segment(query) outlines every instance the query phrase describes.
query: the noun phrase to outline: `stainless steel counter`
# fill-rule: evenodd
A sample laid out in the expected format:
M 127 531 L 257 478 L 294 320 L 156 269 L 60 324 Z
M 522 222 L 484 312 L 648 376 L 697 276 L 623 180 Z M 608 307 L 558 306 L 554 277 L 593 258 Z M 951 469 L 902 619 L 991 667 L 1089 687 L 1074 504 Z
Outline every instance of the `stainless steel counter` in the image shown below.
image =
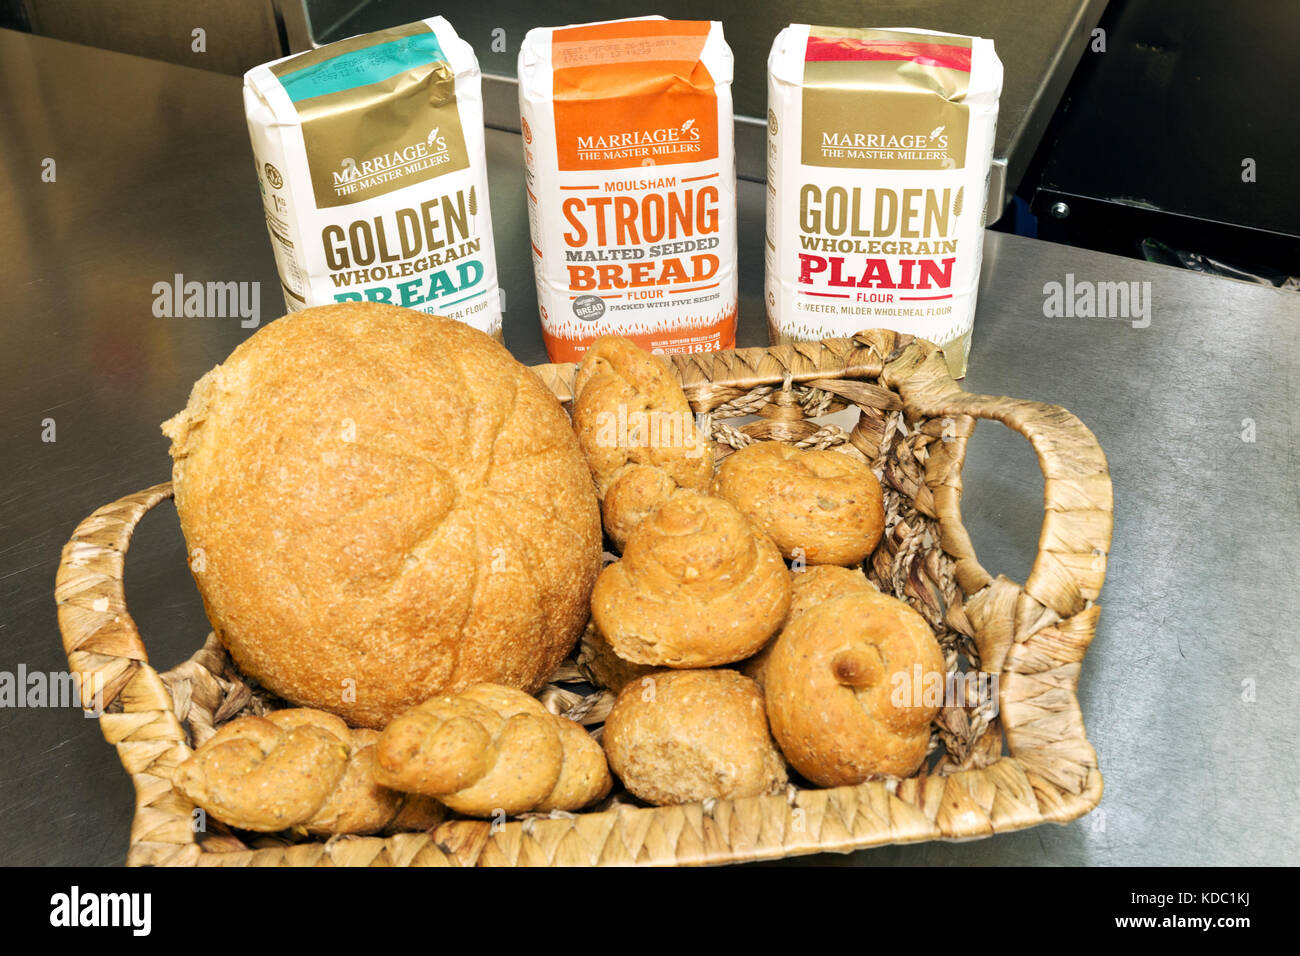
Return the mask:
M 989 233 L 967 388 L 1064 404 L 1091 426 L 1110 458 L 1117 520 L 1099 632 L 1083 666 L 1082 711 L 1107 784 L 1099 812 L 1066 827 L 1048 826 L 968 844 L 925 844 L 816 859 L 828 863 L 1170 864 L 1296 862 L 1300 832 L 1294 807 L 1300 775 L 1289 755 L 1300 730 L 1295 688 L 1300 685 L 1300 574 L 1297 394 L 1299 300 L 1293 294 Z M 174 279 L 259 281 L 264 318 L 282 312 L 275 269 L 260 212 L 237 79 L 0 31 L 0 462 L 0 672 L 64 670 L 51 590 L 60 548 L 78 521 L 102 503 L 167 478 L 170 464 L 158 423 L 184 405 L 191 383 L 251 332 L 234 319 L 156 318 L 153 285 Z M 0 864 L 121 863 L 127 844 L 133 801 L 131 783 L 94 723 L 73 709 L 0 709 Z M 1028 444 L 1003 428 L 981 424 L 967 460 L 964 517 L 985 566 L 1023 580 L 1036 547 L 1043 482 Z M 127 559 L 128 602 L 159 670 L 174 665 L 200 645 L 207 628 L 186 564 L 174 509 L 168 504 L 144 521 Z M 506 342 L 523 362 L 541 361 L 516 137 L 489 135 L 492 208 L 507 304 Z M 1044 284 L 1074 280 L 1149 282 L 1152 315 L 1146 329 L 1120 319 L 1045 319 Z M 741 188 L 741 341 L 762 344 L 761 186 Z M 46 158 L 55 159 L 56 181 L 41 181 Z

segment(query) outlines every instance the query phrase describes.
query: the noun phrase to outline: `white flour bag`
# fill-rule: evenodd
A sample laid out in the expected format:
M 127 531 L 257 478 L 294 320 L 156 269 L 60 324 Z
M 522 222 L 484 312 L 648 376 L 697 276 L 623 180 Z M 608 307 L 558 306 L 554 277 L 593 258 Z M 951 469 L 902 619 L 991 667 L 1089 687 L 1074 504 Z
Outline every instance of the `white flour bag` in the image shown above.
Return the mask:
M 441 16 L 349 39 L 251 69 L 245 76 L 244 99 L 269 231 L 289 311 L 323 304 L 351 301 L 383 302 L 453 318 L 500 338 L 501 314 L 488 194 L 480 73 L 474 52 Z
M 734 346 L 737 308 L 736 201 L 731 55 L 718 22 L 667 20 L 655 17 L 529 31 L 520 50 L 518 76 L 533 257 L 544 340 L 552 362 L 577 361 L 594 338 L 607 334 L 625 335 L 646 349 L 662 353 L 713 351 Z
M 916 30 L 827 28 L 793 24 L 777 35 L 769 59 L 768 172 L 766 298 L 772 343 L 846 336 L 867 328 L 886 328 L 923 337 L 943 347 L 953 375 L 964 376 L 981 262 L 985 204 L 1003 72 L 991 40 Z

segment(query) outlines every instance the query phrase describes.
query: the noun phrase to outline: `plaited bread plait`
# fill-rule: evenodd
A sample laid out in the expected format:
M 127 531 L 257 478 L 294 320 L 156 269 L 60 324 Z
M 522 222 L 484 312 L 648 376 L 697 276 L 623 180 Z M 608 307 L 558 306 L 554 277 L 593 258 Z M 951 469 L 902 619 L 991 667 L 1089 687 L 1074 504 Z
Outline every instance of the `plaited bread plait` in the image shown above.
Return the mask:
M 428 829 L 446 816 L 445 808 L 426 798 L 396 792 L 380 785 L 374 775 L 375 744 L 379 735 L 371 730 L 351 730 L 339 718 L 319 710 L 292 708 L 272 712 L 264 716 L 246 716 L 227 723 L 174 771 L 173 783 L 177 790 L 216 819 L 235 827 L 263 833 L 296 828 L 314 834 L 371 834 L 392 829 Z
M 533 697 L 506 686 L 485 683 L 471 686 L 455 697 L 433 698 L 403 713 L 383 731 L 376 749 L 377 779 L 395 789 L 427 795 L 466 815 L 482 817 L 557 810 L 574 811 L 601 799 L 609 792 L 611 781 L 601 747 L 578 723 L 552 714 Z

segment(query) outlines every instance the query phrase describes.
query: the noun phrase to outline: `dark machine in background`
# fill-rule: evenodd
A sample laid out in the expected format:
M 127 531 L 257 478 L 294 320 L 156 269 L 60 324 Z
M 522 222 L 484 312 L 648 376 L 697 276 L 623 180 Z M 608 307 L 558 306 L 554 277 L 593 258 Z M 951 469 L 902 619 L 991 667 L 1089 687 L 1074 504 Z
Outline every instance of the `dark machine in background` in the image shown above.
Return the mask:
M 1297 289 L 1300 275 L 1300 179 L 1296 174 L 1300 137 L 1295 98 L 1300 88 L 1300 4 L 1273 1 L 1112 0 L 1102 20 L 1104 50 L 1086 51 L 1020 191 L 1037 221 L 1037 235 L 1046 240 Z

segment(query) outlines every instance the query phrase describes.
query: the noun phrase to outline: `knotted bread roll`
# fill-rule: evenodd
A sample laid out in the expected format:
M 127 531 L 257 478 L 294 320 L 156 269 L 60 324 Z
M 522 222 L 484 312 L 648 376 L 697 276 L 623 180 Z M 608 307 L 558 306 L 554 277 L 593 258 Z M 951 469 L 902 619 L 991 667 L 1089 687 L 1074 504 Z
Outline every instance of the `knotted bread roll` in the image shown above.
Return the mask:
M 927 753 L 931 722 L 940 708 L 925 705 L 916 682 L 943 678 L 946 672 L 943 654 L 926 621 L 905 603 L 885 594 L 861 592 L 835 598 L 805 610 L 781 632 L 764 667 L 764 688 L 773 735 L 792 766 L 812 782 L 824 787 L 857 784 L 876 774 L 904 777 L 916 772 Z
M 657 805 L 681 804 L 713 798 L 740 798 L 780 792 L 788 783 L 784 763 L 769 733 L 762 692 L 753 681 L 730 669 L 657 671 L 625 686 L 606 720 L 602 741 L 612 769 L 635 796 Z
M 632 533 L 621 560 L 603 568 L 592 594 L 592 613 L 595 624 L 618 656 L 634 663 L 680 668 L 707 667 L 742 660 L 759 650 L 780 627 L 790 604 L 790 576 L 779 553 L 765 534 L 755 532 L 733 506 L 718 498 L 684 491 L 672 497 Z
M 855 593 L 879 594 L 877 588 L 869 581 L 861 570 L 829 565 L 819 565 L 791 571 L 791 603 L 783 626 L 787 627 L 807 610 L 833 598 Z M 738 668 L 745 674 L 753 679 L 762 687 L 765 682 L 765 671 L 775 645 L 775 641 L 768 643 L 760 652 L 742 663 Z
M 380 734 L 371 730 L 350 730 L 342 720 L 326 712 L 309 709 L 284 709 L 261 716 L 243 716 L 223 726 L 176 770 L 172 782 L 178 791 L 219 821 L 241 829 L 263 832 L 300 828 L 311 834 L 368 834 L 397 829 L 428 829 L 446 816 L 445 808 L 426 798 L 396 792 L 378 784 L 375 778 L 375 744 Z
M 392 788 L 432 796 L 454 810 L 471 816 L 491 817 L 499 813 L 513 815 L 529 811 L 578 810 L 606 796 L 612 783 L 601 747 L 577 722 L 552 714 L 538 700 L 513 688 L 482 682 L 451 698 L 433 698 L 403 713 L 384 730 L 377 747 L 377 778 Z
M 574 378 L 573 425 L 588 462 L 602 506 L 605 529 L 620 551 L 636 525 L 681 489 L 707 491 L 713 476 L 714 444 L 697 431 L 689 404 L 679 383 L 659 358 L 645 351 L 626 338 L 611 336 L 597 339 L 586 352 Z
M 856 565 L 873 551 L 884 530 L 884 512 L 881 486 L 867 465 L 843 453 L 827 450 L 804 450 L 775 441 L 759 442 L 740 449 L 723 461 L 712 484 L 712 492 L 735 504 L 754 526 L 770 536 L 787 559 L 803 558 L 808 564 Z

